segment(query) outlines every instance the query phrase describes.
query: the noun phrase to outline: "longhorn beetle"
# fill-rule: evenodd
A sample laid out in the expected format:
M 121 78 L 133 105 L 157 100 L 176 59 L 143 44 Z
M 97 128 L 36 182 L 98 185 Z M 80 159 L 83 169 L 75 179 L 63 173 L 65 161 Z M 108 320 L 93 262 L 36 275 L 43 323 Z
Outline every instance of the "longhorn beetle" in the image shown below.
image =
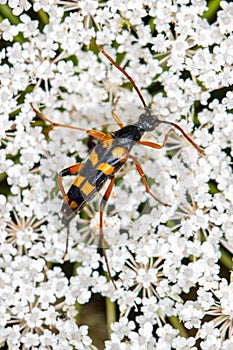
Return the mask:
M 145 112 L 140 115 L 138 120 L 133 124 L 124 126 L 122 122 L 115 113 L 113 108 L 112 115 L 114 119 L 119 126 L 118 130 L 108 134 L 95 130 L 89 130 L 64 124 L 54 123 L 38 111 L 31 105 L 33 110 L 38 117 L 51 124 L 52 127 L 64 127 L 84 131 L 90 136 L 99 139 L 99 142 L 91 152 L 86 162 L 73 165 L 61 171 L 58 176 L 58 181 L 61 192 L 64 198 L 64 201 L 61 209 L 63 217 L 62 221 L 68 228 L 65 256 L 68 246 L 69 224 L 75 215 L 81 211 L 84 207 L 97 193 L 103 186 L 107 180 L 111 180 L 100 203 L 99 220 L 99 232 L 100 242 L 109 276 L 113 283 L 116 289 L 116 286 L 111 274 L 104 244 L 103 219 L 103 211 L 110 196 L 114 185 L 114 180 L 117 173 L 129 158 L 133 161 L 145 187 L 145 191 L 161 204 L 168 206 L 170 205 L 163 202 L 154 195 L 150 190 L 144 173 L 140 164 L 136 158 L 130 154 L 132 148 L 136 143 L 156 149 L 161 149 L 166 145 L 170 131 L 170 129 L 165 135 L 162 145 L 149 141 L 141 140 L 144 133 L 150 131 L 154 131 L 156 127 L 161 124 L 167 124 L 172 126 L 179 130 L 182 134 L 197 150 L 200 154 L 205 155 L 204 151 L 189 137 L 179 125 L 169 121 L 160 120 L 157 115 L 154 115 L 146 104 L 142 95 L 131 76 L 121 67 L 98 45 L 100 51 L 113 65 L 125 75 L 135 89 L 144 106 Z M 73 183 L 66 194 L 62 182 L 62 177 L 74 174 L 78 173 Z

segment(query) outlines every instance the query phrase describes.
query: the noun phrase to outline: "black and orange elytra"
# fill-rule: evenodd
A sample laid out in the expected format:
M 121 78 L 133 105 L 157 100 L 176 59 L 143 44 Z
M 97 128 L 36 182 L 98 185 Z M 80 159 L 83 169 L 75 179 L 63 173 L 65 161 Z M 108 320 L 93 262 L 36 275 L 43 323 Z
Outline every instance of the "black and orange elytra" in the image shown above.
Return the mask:
M 96 130 L 89 130 L 64 124 L 54 123 L 39 112 L 31 105 L 37 116 L 48 122 L 54 127 L 65 127 L 84 131 L 90 136 L 98 139 L 99 143 L 94 147 L 85 163 L 76 164 L 61 171 L 58 177 L 58 181 L 60 189 L 64 198 L 64 201 L 61 209 L 63 216 L 62 222 L 69 227 L 70 222 L 76 214 L 80 212 L 84 207 L 96 194 L 104 185 L 108 179 L 110 182 L 102 199 L 100 205 L 100 223 L 99 234 L 108 273 L 115 287 L 116 287 L 115 281 L 112 279 L 109 265 L 104 245 L 103 218 L 103 210 L 111 194 L 114 183 L 115 176 L 129 158 L 135 163 L 137 171 L 140 175 L 145 187 L 146 192 L 163 205 L 169 206 L 169 204 L 163 202 L 154 195 L 150 190 L 145 176 L 141 166 L 135 157 L 130 154 L 132 148 L 135 144 L 139 144 L 157 149 L 161 149 L 166 145 L 170 131 L 166 133 L 162 145 L 150 141 L 140 140 L 145 132 L 152 131 L 160 124 L 167 124 L 172 126 L 179 130 L 188 141 L 203 155 L 206 154 L 199 147 L 183 130 L 180 126 L 172 122 L 160 120 L 157 116 L 151 113 L 133 79 L 129 76 L 125 70 L 121 67 L 99 46 L 99 49 L 109 61 L 129 79 L 139 96 L 145 108 L 145 112 L 140 115 L 138 121 L 131 125 L 124 126 L 119 118 L 115 113 L 113 108 L 112 115 L 120 128 L 116 131 L 109 134 L 106 134 Z M 78 173 L 73 183 L 66 194 L 62 182 L 62 177 L 74 174 Z M 68 245 L 68 234 L 67 236 L 66 252 Z
M 107 180 L 112 178 L 122 167 L 130 156 L 130 152 L 134 144 L 142 138 L 143 130 L 137 125 L 128 125 L 111 134 L 104 136 L 91 152 L 86 162 L 80 166 L 79 172 L 74 182 L 71 186 L 66 196 L 62 207 L 63 217 L 63 223 L 67 224 L 74 215 L 82 210 L 86 203 L 90 201 L 103 186 Z M 70 175 L 69 168 L 61 172 L 61 176 Z

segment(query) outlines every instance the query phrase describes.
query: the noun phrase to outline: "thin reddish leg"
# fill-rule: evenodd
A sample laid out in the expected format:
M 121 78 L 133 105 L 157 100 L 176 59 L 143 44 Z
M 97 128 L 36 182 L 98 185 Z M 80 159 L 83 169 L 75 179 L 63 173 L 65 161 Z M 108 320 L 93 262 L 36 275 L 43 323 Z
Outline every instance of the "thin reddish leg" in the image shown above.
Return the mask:
M 114 103 L 113 107 L 111 111 L 112 116 L 116 122 L 119 126 L 121 128 L 125 127 L 124 126 L 124 125 L 120 119 L 115 112 L 116 107 L 119 100 L 119 97 L 117 97 Z
M 66 124 L 58 123 L 52 121 L 46 117 L 34 107 L 32 103 L 30 104 L 37 117 L 38 117 L 48 123 L 54 128 L 58 127 L 62 127 L 86 132 L 87 134 L 97 138 L 100 139 L 104 138 L 106 134 L 103 133 L 97 130 L 89 130 L 82 128 Z
M 132 159 L 135 164 L 137 170 L 145 186 L 146 192 L 149 194 L 157 201 L 161 204 L 165 206 L 167 206 L 171 207 L 171 205 L 162 201 L 151 192 L 148 184 L 144 173 L 139 162 L 138 161 L 134 156 L 130 155 L 130 159 Z
M 146 192 L 149 194 L 157 201 L 161 204 L 165 206 L 170 206 L 168 207 L 172 206 L 162 201 L 151 192 L 144 173 L 142 168 L 139 162 L 134 156 L 130 155 L 129 157 L 134 161 L 136 168 L 145 186 Z M 172 129 L 170 129 L 166 134 L 164 138 L 162 145 L 153 142 L 141 140 L 138 142 L 142 145 L 157 149 L 161 149 L 166 145 L 170 132 L 171 134 Z
M 116 290 L 117 288 L 115 282 L 112 277 L 109 265 L 105 247 L 104 243 L 105 243 L 104 239 L 103 224 L 103 211 L 110 196 L 114 185 L 114 178 L 113 176 L 110 180 L 110 184 L 109 184 L 107 189 L 101 201 L 100 206 L 100 225 L 99 232 L 101 247 L 102 248 L 105 261 L 108 273 L 111 280 Z
M 79 172 L 84 163 L 78 163 L 76 164 L 71 166 L 64 169 L 59 173 L 58 178 L 58 184 L 61 192 L 64 199 L 65 201 L 66 195 L 62 181 L 62 177 L 69 175 L 72 175 Z
M 167 133 L 165 135 L 164 140 L 162 144 L 162 145 L 149 141 L 145 140 L 141 140 L 138 142 L 142 145 L 157 149 L 162 149 L 166 144 L 168 140 L 168 138 L 173 129 L 169 129 Z

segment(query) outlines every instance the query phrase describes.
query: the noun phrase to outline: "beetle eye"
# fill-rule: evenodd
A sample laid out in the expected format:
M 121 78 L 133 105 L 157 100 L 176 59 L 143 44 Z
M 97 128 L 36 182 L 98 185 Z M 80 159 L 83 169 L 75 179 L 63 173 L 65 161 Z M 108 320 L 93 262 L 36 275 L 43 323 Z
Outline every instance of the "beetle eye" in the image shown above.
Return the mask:
M 155 115 L 151 115 L 151 117 L 153 120 L 153 122 L 154 128 L 160 124 L 161 122 L 159 118 Z
M 139 121 L 141 121 L 145 120 L 146 115 L 145 114 L 141 114 L 139 117 Z

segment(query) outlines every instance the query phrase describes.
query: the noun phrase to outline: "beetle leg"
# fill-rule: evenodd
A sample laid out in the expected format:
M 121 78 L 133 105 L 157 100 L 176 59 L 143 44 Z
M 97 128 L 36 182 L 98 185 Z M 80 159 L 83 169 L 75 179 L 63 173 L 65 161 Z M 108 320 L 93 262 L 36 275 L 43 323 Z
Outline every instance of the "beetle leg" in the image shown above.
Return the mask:
M 146 192 L 149 194 L 157 201 L 161 204 L 165 206 L 167 206 L 171 207 L 171 205 L 162 201 L 157 197 L 150 191 L 149 186 L 144 173 L 140 164 L 136 158 L 134 156 L 130 155 L 130 159 L 132 159 L 135 164 L 137 170 L 145 186 Z
M 45 116 L 34 107 L 32 103 L 30 104 L 37 117 L 38 117 L 48 123 L 53 127 L 51 128 L 60 127 L 67 128 L 75 130 L 83 131 L 87 133 L 87 134 L 100 139 L 104 137 L 105 135 L 105 134 L 97 130 L 90 130 L 74 126 L 66 124 L 58 123 L 52 121 Z
M 169 129 L 167 133 L 165 135 L 164 140 L 162 144 L 162 145 L 149 141 L 145 140 L 141 140 L 138 142 L 142 145 L 157 149 L 162 149 L 166 144 L 168 140 L 168 138 L 170 134 L 173 130 L 172 128 L 170 129 Z
M 101 201 L 100 206 L 100 225 L 99 232 L 101 247 L 102 248 L 105 261 L 108 273 L 111 280 L 116 290 L 117 288 L 115 282 L 112 277 L 107 257 L 106 250 L 104 245 L 104 241 L 103 222 L 103 212 L 109 198 L 111 194 L 114 184 L 114 178 L 113 176 L 110 180 L 110 184 L 109 184 L 105 193 Z
M 120 119 L 115 112 L 117 103 L 118 103 L 119 99 L 119 97 L 117 97 L 113 105 L 113 107 L 111 111 L 112 116 L 116 122 L 119 126 L 121 128 L 125 127 L 124 126 L 124 125 Z

